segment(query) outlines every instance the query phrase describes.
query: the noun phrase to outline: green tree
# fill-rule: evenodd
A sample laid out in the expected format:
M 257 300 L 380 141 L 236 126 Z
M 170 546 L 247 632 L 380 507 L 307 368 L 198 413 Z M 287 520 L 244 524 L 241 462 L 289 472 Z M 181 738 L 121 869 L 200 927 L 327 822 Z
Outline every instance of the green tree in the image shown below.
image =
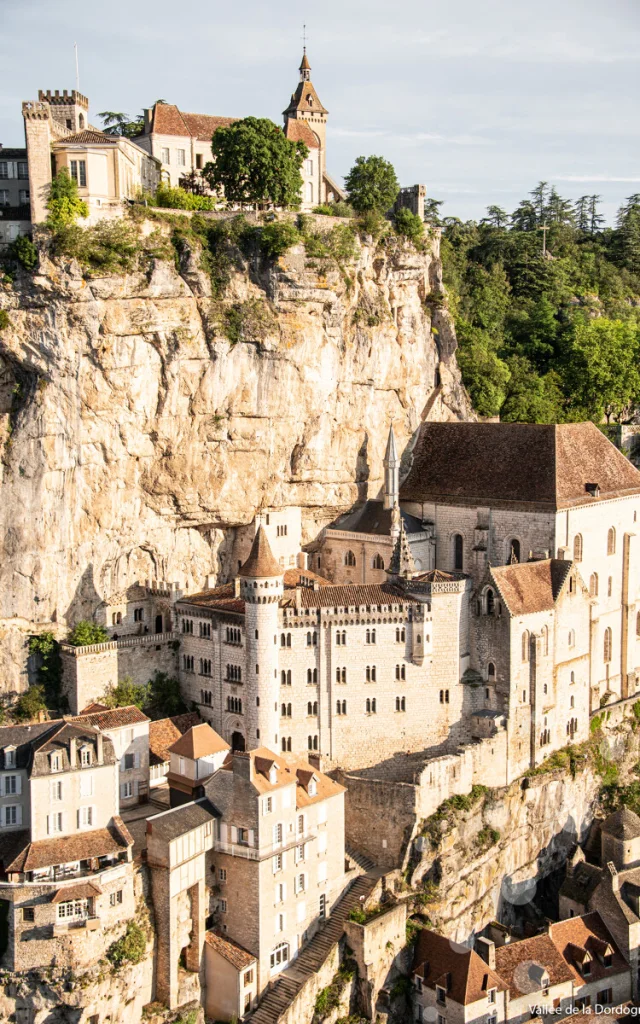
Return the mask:
M 145 709 L 154 717 L 171 717 L 183 713 L 188 710 L 182 696 L 178 679 L 157 670 L 153 677 L 148 684 L 148 699 Z
M 594 194 L 588 197 L 589 203 L 588 207 L 589 225 L 588 229 L 590 234 L 593 236 L 601 227 L 604 222 L 604 217 L 598 213 L 598 206 L 603 196 Z
M 401 208 L 395 215 L 394 219 L 395 227 L 397 233 L 406 237 L 417 247 L 421 246 L 424 238 L 424 223 L 418 215 L 406 208 Z
M 445 202 L 430 198 L 425 200 L 424 213 L 425 222 L 438 226 L 441 224 L 439 209 Z
M 487 216 L 481 220 L 481 224 L 497 228 L 506 228 L 509 223 L 509 215 L 504 209 L 497 205 L 491 205 L 487 207 Z
M 553 186 L 549 192 L 547 205 L 545 211 L 546 220 L 550 223 L 570 225 L 574 223 L 574 214 L 573 205 L 570 200 L 565 200 L 559 195 Z
M 74 627 L 67 638 L 67 643 L 78 647 L 107 642 L 110 638 L 109 635 L 103 627 L 87 620 L 81 620 Z
M 536 206 L 528 200 L 523 200 L 518 206 L 511 216 L 511 224 L 513 228 L 519 231 L 534 231 L 538 224 L 538 216 Z
M 134 921 L 130 921 L 123 936 L 110 945 L 106 953 L 107 958 L 116 969 L 126 963 L 138 964 L 144 957 L 146 952 L 146 941 L 144 933 L 138 924 Z
M 44 687 L 40 685 L 31 685 L 26 692 L 19 697 L 16 703 L 11 710 L 14 718 L 19 721 L 32 721 L 38 718 L 40 712 L 45 711 L 46 707 Z
M 88 204 L 79 198 L 77 182 L 69 176 L 67 169 L 63 167 L 58 172 L 51 182 L 47 204 L 48 215 L 46 221 L 47 225 L 54 233 L 74 224 L 78 218 L 86 218 L 89 213 Z
M 553 371 L 543 376 L 538 375 L 529 360 L 521 356 L 512 356 L 506 361 L 510 374 L 505 400 L 500 410 L 501 420 L 511 422 L 550 423 L 562 422 L 564 399 L 559 376 Z
M 621 263 L 634 273 L 640 274 L 640 194 L 634 194 L 628 198 L 618 212 L 617 221 L 619 258 Z
M 227 202 L 260 206 L 299 207 L 303 182 L 299 169 L 309 150 L 304 143 L 288 140 L 280 129 L 270 120 L 248 117 L 216 130 L 212 143 L 213 163 L 208 163 L 203 173 L 213 191 L 224 193 Z
M 589 214 L 590 196 L 586 195 L 580 197 L 574 203 L 574 215 L 576 226 L 578 230 L 585 233 L 589 233 L 590 229 L 590 218 Z
M 35 269 L 38 263 L 38 251 L 31 239 L 24 235 L 21 235 L 13 241 L 9 247 L 9 254 L 12 258 L 17 260 L 26 270 L 31 271 Z
M 345 179 L 345 187 L 350 205 L 359 213 L 385 213 L 392 207 L 400 191 L 400 188 L 393 165 L 380 156 L 359 156 Z
M 482 416 L 494 416 L 498 414 L 506 398 L 510 372 L 508 366 L 498 355 L 485 334 L 481 331 L 471 329 L 463 330 L 461 332 L 463 341 L 458 350 L 458 360 L 466 387 L 469 392 L 474 408 Z
M 61 699 L 62 665 L 60 655 L 60 645 L 50 630 L 30 637 L 28 645 L 29 655 L 36 658 L 36 672 L 38 684 L 42 689 L 48 703 L 54 706 L 59 705 Z
M 536 226 L 543 222 L 547 213 L 547 209 L 550 195 L 552 190 L 550 190 L 548 182 L 540 181 L 536 187 L 528 193 L 532 196 L 531 204 L 535 210 L 536 218 Z
M 108 708 L 124 707 L 135 705 L 141 710 L 149 703 L 149 684 L 135 684 L 130 676 L 126 676 L 115 685 L 108 687 L 101 699 L 101 703 L 105 704 Z
M 572 400 L 586 409 L 589 416 L 597 422 L 605 416 L 608 422 L 612 419 L 619 420 L 632 407 L 640 401 L 640 328 L 637 323 L 610 320 L 603 317 L 592 319 L 581 317 L 573 324 L 573 335 L 568 352 L 568 377 L 571 383 Z

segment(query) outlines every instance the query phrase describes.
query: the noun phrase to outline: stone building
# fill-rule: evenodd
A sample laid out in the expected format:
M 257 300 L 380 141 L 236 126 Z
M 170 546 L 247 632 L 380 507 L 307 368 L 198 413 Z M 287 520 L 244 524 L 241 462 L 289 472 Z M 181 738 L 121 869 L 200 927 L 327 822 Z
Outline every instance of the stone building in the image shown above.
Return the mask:
M 204 782 L 224 764 L 231 747 L 206 723 L 199 723 L 190 728 L 169 747 L 170 761 L 170 769 L 167 775 L 167 780 L 170 790 L 170 805 L 174 807 L 204 797 Z
M 112 741 L 89 724 L 63 721 L 0 728 L 1 791 L 0 806 L 0 910 L 6 925 L 2 964 L 11 971 L 50 966 L 84 966 L 97 961 L 135 912 L 133 867 L 131 863 L 133 840 L 119 816 L 118 764 Z
M 154 788 L 164 783 L 170 767 L 171 757 L 170 748 L 177 740 L 193 726 L 199 724 L 201 720 L 197 712 L 189 712 L 184 714 L 150 722 L 149 729 L 149 744 L 150 788 Z
M 88 224 L 104 217 L 122 215 L 124 202 L 135 199 L 142 191 L 155 191 L 159 181 L 160 163 L 129 138 L 108 135 L 88 123 L 88 99 L 75 90 L 61 93 L 41 90 L 37 101 L 27 101 L 22 104 L 26 141 L 31 219 L 33 223 L 42 223 L 47 217 L 46 203 L 52 178 L 63 166 L 77 183 L 79 196 L 90 206 Z
M 29 233 L 31 224 L 27 153 L 26 149 L 6 148 L 0 144 L 0 250 L 13 241 L 20 235 Z
M 110 709 L 100 704 L 93 704 L 83 710 L 82 714 L 71 720 L 80 725 L 88 725 L 98 730 L 111 740 L 119 765 L 119 803 L 122 808 L 140 803 L 146 803 L 149 797 L 150 766 L 149 761 L 149 735 L 150 719 L 135 705 Z

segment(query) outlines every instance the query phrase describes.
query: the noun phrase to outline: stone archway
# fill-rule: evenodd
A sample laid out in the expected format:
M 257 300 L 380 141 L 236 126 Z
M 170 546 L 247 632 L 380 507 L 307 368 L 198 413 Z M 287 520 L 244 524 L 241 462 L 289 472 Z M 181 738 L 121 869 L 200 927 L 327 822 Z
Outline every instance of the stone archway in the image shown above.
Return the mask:
M 244 752 L 246 748 L 246 743 L 244 735 L 238 731 L 233 731 L 231 738 L 231 742 L 232 750 L 235 751 Z

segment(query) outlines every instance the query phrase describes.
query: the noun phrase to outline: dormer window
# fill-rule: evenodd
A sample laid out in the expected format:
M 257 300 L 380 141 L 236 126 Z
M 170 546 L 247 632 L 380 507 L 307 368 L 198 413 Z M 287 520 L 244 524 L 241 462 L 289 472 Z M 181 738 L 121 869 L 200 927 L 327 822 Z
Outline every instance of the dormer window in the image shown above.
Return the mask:
M 605 968 L 610 968 L 612 965 L 612 953 L 607 951 L 603 957 L 603 964 Z
M 50 764 L 52 772 L 57 772 L 61 771 L 62 767 L 62 759 L 60 753 L 53 753 L 50 757 Z
M 317 795 L 317 783 L 315 778 L 311 778 L 308 785 L 308 792 L 309 796 L 313 796 Z
M 5 747 L 4 750 L 4 768 L 15 768 L 16 764 L 16 747 Z
M 582 965 L 582 973 L 585 978 L 591 975 L 591 959 L 585 959 Z
M 92 762 L 92 752 L 90 746 L 85 746 L 80 749 L 81 763 L 82 767 L 90 766 Z
M 273 785 L 277 783 L 277 770 L 275 766 L 276 765 L 272 765 L 269 771 L 269 782 Z
M 436 986 L 436 1000 L 439 1005 L 445 1005 L 446 1001 L 446 990 L 440 986 Z

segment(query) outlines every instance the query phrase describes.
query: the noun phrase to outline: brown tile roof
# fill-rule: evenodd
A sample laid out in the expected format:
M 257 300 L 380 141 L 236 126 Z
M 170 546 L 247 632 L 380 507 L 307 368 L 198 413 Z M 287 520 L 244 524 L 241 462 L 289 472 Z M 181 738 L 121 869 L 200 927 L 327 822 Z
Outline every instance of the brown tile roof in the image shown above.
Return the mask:
M 438 569 L 432 569 L 425 572 L 415 574 L 412 578 L 419 582 L 433 583 L 446 582 L 458 582 L 466 578 L 466 574 L 462 572 L 451 572 Z
M 149 729 L 150 764 L 163 764 L 170 761 L 169 748 L 187 731 L 193 726 L 202 722 L 197 711 L 184 714 L 151 722 Z
M 513 998 L 539 990 L 541 977 L 531 971 L 532 965 L 546 969 L 551 985 L 573 981 L 573 975 L 567 964 L 548 934 L 542 934 L 531 938 L 509 943 L 496 949 L 496 970 L 507 985 Z
M 66 136 L 59 140 L 60 144 L 95 144 L 118 145 L 118 137 L 105 134 L 104 132 L 94 129 L 87 129 L 70 136 Z
M 103 731 L 110 730 L 151 721 L 136 705 L 128 706 L 94 711 L 74 717 L 71 721 L 82 723 L 86 723 Z
M 390 537 L 392 513 L 392 509 L 385 509 L 382 501 L 368 500 L 363 506 L 340 517 L 327 528 L 331 530 L 352 532 Z M 422 532 L 422 525 L 419 519 L 401 510 L 401 517 L 408 535 Z
M 245 605 L 244 599 L 235 596 L 235 583 L 228 583 L 182 598 L 182 602 L 200 607 L 209 608 L 215 611 L 226 611 L 244 615 Z M 280 567 L 280 572 L 284 572 L 284 590 L 295 590 L 296 586 L 308 587 L 308 581 L 321 587 L 334 585 L 329 580 L 308 569 L 289 568 L 284 570 Z
M 183 756 L 193 760 L 230 749 L 230 744 L 214 731 L 209 724 L 205 722 L 191 727 L 169 748 L 169 752 Z
M 331 581 L 309 569 L 290 568 L 284 570 L 284 585 L 285 589 L 294 589 L 299 585 L 305 586 L 305 581 L 310 581 L 319 585 L 317 586 L 329 586 L 333 585 Z
M 300 110 L 310 111 L 316 114 L 321 113 L 329 113 L 320 101 L 314 86 L 310 81 L 303 81 L 298 83 L 295 93 L 293 93 L 289 104 L 287 108 L 283 113 L 284 117 L 293 114 Z M 312 102 L 308 103 L 310 97 Z
M 317 770 L 305 759 L 296 755 L 276 754 L 264 746 L 248 752 L 233 752 L 224 763 L 223 770 L 233 771 L 233 758 L 251 758 L 251 781 L 259 793 L 267 793 L 285 785 L 296 784 L 296 806 L 302 807 L 344 792 L 344 788 L 322 772 Z M 305 787 L 312 776 L 316 777 L 317 791 L 315 796 L 310 795 Z M 206 790 L 215 803 L 215 774 Z M 269 778 L 271 767 L 275 765 L 276 771 L 276 781 L 272 783 Z
M 365 585 L 348 584 L 343 585 L 323 587 L 316 591 L 309 589 L 301 589 L 301 603 L 303 608 L 324 607 L 336 607 L 383 606 L 392 604 L 401 605 L 410 603 L 411 599 L 406 597 L 389 584 L 372 585 Z
M 13 862 L 5 864 L 5 871 L 21 873 L 67 863 L 123 853 L 135 842 L 121 819 L 114 816 L 110 825 L 106 828 L 83 832 L 58 838 L 30 842 L 15 856 Z
M 77 899 L 92 898 L 102 894 L 103 890 L 97 883 L 85 882 L 59 889 L 54 895 L 51 902 L 55 904 Z
M 590 954 L 592 958 L 591 972 L 587 980 L 594 981 L 610 977 L 614 974 L 629 971 L 629 966 L 597 911 L 581 917 L 573 917 L 551 925 L 549 929 L 549 937 L 571 971 L 572 977 L 582 985 L 585 979 L 576 965 L 583 962 L 586 958 L 585 954 Z M 608 948 L 613 953 L 611 968 L 606 968 L 598 957 L 603 955 Z
M 214 931 L 208 931 L 205 936 L 205 942 L 214 949 L 229 962 L 232 966 L 241 971 L 256 963 L 256 957 L 241 946 L 218 932 Z
M 286 138 L 292 141 L 299 141 L 304 143 L 310 148 L 319 148 L 319 143 L 317 138 L 305 119 L 287 118 L 285 125 L 285 133 Z
M 30 769 L 30 776 L 49 775 L 51 770 L 50 754 L 57 751 L 61 756 L 62 772 L 69 771 L 78 767 L 78 762 L 72 766 L 70 758 L 72 738 L 76 741 L 76 752 L 84 743 L 92 748 L 94 762 L 97 763 L 98 741 L 99 731 L 85 722 L 79 723 L 72 720 L 63 720 L 50 732 L 32 742 L 33 754 Z M 112 742 L 107 736 L 102 739 L 103 747 L 103 765 L 115 764 L 117 760 Z
M 540 561 L 515 564 L 491 568 L 489 574 L 509 612 L 513 615 L 524 615 L 552 609 L 565 583 L 572 565 L 571 560 L 545 559 Z
M 487 998 L 488 989 L 494 988 L 503 992 L 506 987 L 500 976 L 488 966 L 476 952 L 458 944 L 442 935 L 424 928 L 419 934 L 414 954 L 413 971 L 423 978 L 423 983 L 432 990 L 437 985 L 446 989 L 447 997 L 460 1005 L 468 1005 Z
M 490 505 L 494 507 L 529 506 L 553 510 L 640 492 L 640 474 L 593 423 L 546 425 L 511 423 L 459 423 L 424 423 L 415 447 L 411 469 L 400 490 L 401 500 L 450 504 Z M 599 498 L 592 497 L 586 489 L 586 484 L 599 484 Z
M 107 705 L 97 702 L 92 702 L 84 708 L 80 713 L 78 717 L 83 717 L 89 714 L 96 713 L 94 712 L 109 710 Z
M 202 114 L 182 112 L 176 105 L 155 103 L 153 110 L 151 131 L 158 134 L 174 136 L 186 136 L 195 138 L 201 141 L 210 141 L 217 128 L 232 124 L 237 118 L 215 116 Z
M 263 578 L 283 575 L 284 570 L 278 563 L 272 553 L 266 533 L 262 526 L 259 526 L 253 541 L 249 556 L 238 572 L 240 576 L 247 577 Z
M 638 838 L 640 835 L 640 817 L 628 808 L 624 806 L 617 811 L 609 815 L 604 821 L 601 826 L 601 832 L 609 835 L 615 838 L 626 840 Z

